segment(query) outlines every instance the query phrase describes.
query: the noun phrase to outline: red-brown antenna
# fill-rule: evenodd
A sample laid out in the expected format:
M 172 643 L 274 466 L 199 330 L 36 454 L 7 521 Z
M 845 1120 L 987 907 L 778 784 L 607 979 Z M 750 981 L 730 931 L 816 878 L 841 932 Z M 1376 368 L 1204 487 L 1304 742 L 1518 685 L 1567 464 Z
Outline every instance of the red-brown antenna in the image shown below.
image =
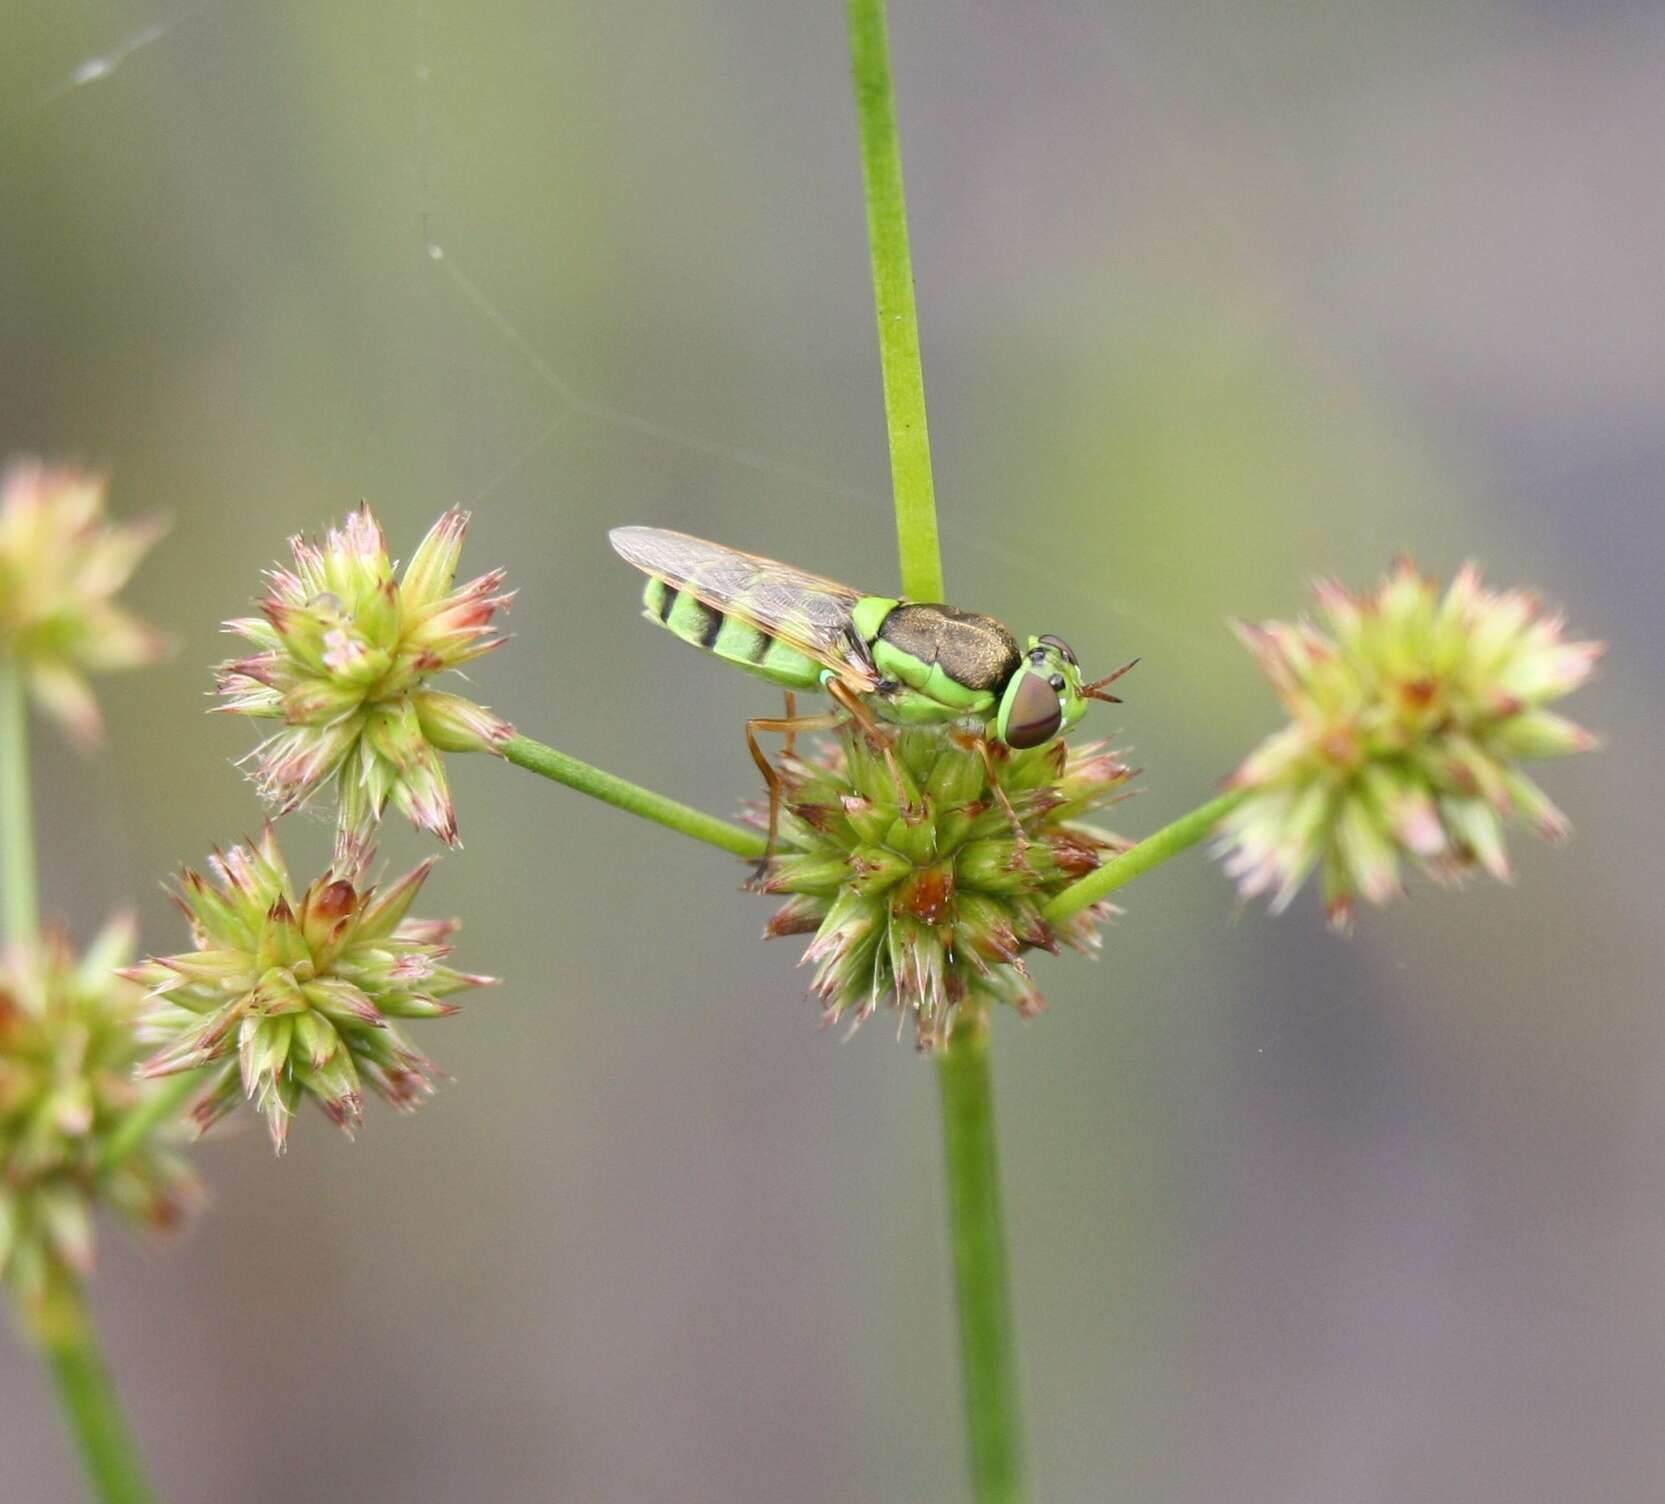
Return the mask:
M 1105 677 L 1081 687 L 1080 692 L 1084 697 L 1108 703 L 1123 703 L 1120 697 L 1101 692 L 1109 685 L 1113 683 L 1135 667 L 1141 659 L 1135 658 Z

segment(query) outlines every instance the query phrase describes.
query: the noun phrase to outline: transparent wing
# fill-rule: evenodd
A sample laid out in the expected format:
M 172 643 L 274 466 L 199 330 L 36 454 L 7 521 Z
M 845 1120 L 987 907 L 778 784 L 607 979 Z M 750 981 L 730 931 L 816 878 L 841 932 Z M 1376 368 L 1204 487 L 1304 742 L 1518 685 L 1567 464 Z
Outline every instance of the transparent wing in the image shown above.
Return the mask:
M 875 688 L 881 680 L 851 619 L 862 594 L 836 582 L 766 559 L 670 530 L 636 526 L 614 528 L 608 536 L 615 551 L 630 564 L 775 637 L 838 673 L 850 685 L 863 693 Z

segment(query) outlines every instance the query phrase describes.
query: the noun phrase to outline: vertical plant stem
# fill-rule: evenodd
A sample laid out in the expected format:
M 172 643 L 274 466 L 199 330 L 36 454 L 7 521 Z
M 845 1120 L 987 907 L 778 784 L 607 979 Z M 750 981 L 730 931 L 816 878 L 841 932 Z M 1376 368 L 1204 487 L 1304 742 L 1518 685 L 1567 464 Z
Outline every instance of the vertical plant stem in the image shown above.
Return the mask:
M 101 1354 L 79 1283 L 67 1276 L 57 1281 L 29 1324 L 44 1362 L 53 1378 L 65 1422 L 79 1451 L 93 1495 L 102 1504 L 155 1504 L 141 1457 Z M 28 709 L 22 668 L 16 657 L 0 656 L 0 918 L 8 944 L 28 943 L 37 935 L 39 922 L 36 859 L 28 757 Z
M 979 1504 L 1016 1504 L 1026 1496 L 1023 1427 L 1016 1370 L 1016 1348 L 1001 1210 L 986 1019 L 965 1019 L 942 1054 L 939 1074 L 963 1375 L 975 1497 Z M 884 0 L 849 0 L 848 17 L 903 593 L 916 600 L 941 601 L 945 596 L 936 519 L 917 321 Z
M 54 1379 L 63 1415 L 81 1456 L 93 1496 L 103 1504 L 155 1504 L 156 1497 L 147 1480 L 141 1455 L 131 1432 L 95 1337 L 83 1295 L 78 1287 L 62 1287 L 53 1293 L 53 1312 L 38 1339 L 40 1352 Z
M 20 944 L 33 938 L 39 926 L 34 832 L 30 793 L 27 701 L 21 665 L 14 657 L 0 655 L 0 914 L 7 943 Z
M 944 596 L 899 140 L 895 114 L 884 0 L 848 0 L 848 23 L 861 152 L 903 594 L 916 600 L 941 601 Z
M 1027 1497 L 1023 1419 L 1017 1372 L 1016 1338 L 1001 1203 L 987 1020 L 965 1021 L 954 1032 L 940 1062 L 939 1074 L 952 1247 L 958 1294 L 959 1329 L 974 1495 L 979 1504 L 1016 1504 Z

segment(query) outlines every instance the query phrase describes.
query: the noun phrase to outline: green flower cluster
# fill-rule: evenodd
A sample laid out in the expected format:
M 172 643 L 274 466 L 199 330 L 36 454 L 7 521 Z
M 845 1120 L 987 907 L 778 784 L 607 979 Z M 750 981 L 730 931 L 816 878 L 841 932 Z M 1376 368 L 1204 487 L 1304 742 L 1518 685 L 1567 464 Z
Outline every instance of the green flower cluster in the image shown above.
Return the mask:
M 1250 792 L 1220 827 L 1226 868 L 1245 896 L 1270 892 L 1275 910 L 1285 907 L 1314 868 L 1321 869 L 1328 917 L 1339 928 L 1350 923 L 1359 897 L 1379 906 L 1399 894 L 1401 860 L 1413 861 L 1436 880 L 1451 882 L 1478 868 L 1506 881 L 1511 874 L 1504 827 L 1518 817 L 1551 841 L 1566 837 L 1569 822 L 1519 764 L 1525 760 L 1589 750 L 1596 742 L 1589 732 L 1545 707 L 1586 682 L 1602 650 L 1601 643 L 1566 640 L 1563 621 L 1525 591 L 1489 592 L 1473 565 L 1461 569 L 1445 591 L 1405 561 L 1368 594 L 1354 596 L 1330 581 L 1315 587 L 1321 622 L 1238 624 L 1236 630 L 1272 683 L 1291 722 L 1263 742 L 1233 774 L 1232 785 Z
M 280 815 L 298 807 L 333 779 L 339 798 L 335 861 L 347 867 L 361 859 L 390 800 L 419 827 L 455 845 L 458 824 L 440 753 L 496 750 L 514 734 L 511 725 L 463 697 L 426 687 L 431 675 L 460 667 L 504 644 L 491 620 L 512 598 L 501 591 L 502 569 L 453 588 L 469 516 L 453 508 L 436 521 L 397 580 L 382 529 L 364 505 L 319 539 L 290 538 L 293 568 L 273 567 L 259 616 L 234 619 L 224 625 L 256 646 L 255 654 L 221 664 L 216 679 L 222 710 L 286 723 L 253 752 L 254 782 Z
M 412 919 L 407 915 L 433 864 L 427 861 L 381 890 L 366 885 L 364 863 L 334 870 L 297 891 L 268 825 L 259 840 L 210 857 L 213 882 L 188 868 L 179 879 L 178 902 L 190 920 L 195 950 L 151 959 L 121 973 L 149 990 L 146 1038 L 162 1045 L 141 1069 L 153 1077 L 220 1064 L 191 1113 L 197 1129 L 205 1130 L 247 1094 L 265 1117 L 275 1149 L 283 1152 L 293 1112 L 305 1095 L 350 1135 L 361 1121 L 364 1085 L 401 1110 L 414 1110 L 431 1091 L 436 1069 L 401 1033 L 399 1021 L 450 1016 L 456 1009 L 445 997 L 495 980 L 458 971 L 445 964 L 456 922 Z
M 887 758 L 854 728 L 807 758 L 784 757 L 778 767 L 784 782 L 783 835 L 796 849 L 774 858 L 760 886 L 766 892 L 792 895 L 764 930 L 767 937 L 813 933 L 804 961 L 815 966 L 813 985 L 829 1022 L 848 1017 L 853 1026 L 887 1005 L 912 1022 L 919 1048 L 943 1046 L 958 1021 L 1002 1002 L 1029 1016 L 1045 1005 L 1023 959 L 1028 950 L 1096 949 L 1099 924 L 1115 910 L 1097 904 L 1057 927 L 1040 914 L 1047 900 L 1127 844 L 1084 818 L 1125 797 L 1131 771 L 1100 743 L 1071 750 L 1062 740 L 1018 753 L 943 728 L 901 730 Z
M 202 1199 L 197 1180 L 167 1145 L 164 1128 L 139 1115 L 156 1086 L 134 1078 L 143 1050 L 136 1029 L 143 1002 L 141 989 L 111 972 L 132 955 L 133 927 L 126 919 L 110 924 L 79 960 L 63 934 L 53 929 L 36 945 L 13 949 L 0 964 L 0 1275 L 27 1321 L 44 1321 L 60 1281 L 89 1273 L 93 1259 L 93 1203 L 101 1199 L 129 1221 L 147 1228 L 166 1228 L 180 1221 Z
M 112 524 L 104 517 L 105 479 L 76 469 L 19 459 L 0 477 L 0 651 L 19 661 L 36 702 L 85 747 L 99 741 L 102 719 L 86 678 L 90 674 L 137 667 L 156 661 L 167 649 L 169 639 L 118 604 L 114 598 L 163 530 L 160 523 Z

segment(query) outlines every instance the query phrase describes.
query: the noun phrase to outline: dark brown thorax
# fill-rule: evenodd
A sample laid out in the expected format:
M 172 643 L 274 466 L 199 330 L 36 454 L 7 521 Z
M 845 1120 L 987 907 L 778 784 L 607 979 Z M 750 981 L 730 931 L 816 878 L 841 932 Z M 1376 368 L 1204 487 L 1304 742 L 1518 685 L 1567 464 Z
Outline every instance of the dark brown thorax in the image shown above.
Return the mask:
M 990 616 L 963 612 L 946 605 L 927 603 L 900 604 L 887 615 L 877 635 L 896 648 L 924 662 L 938 664 L 951 679 L 969 689 L 999 692 L 1022 662 L 1017 642 L 1005 624 Z

